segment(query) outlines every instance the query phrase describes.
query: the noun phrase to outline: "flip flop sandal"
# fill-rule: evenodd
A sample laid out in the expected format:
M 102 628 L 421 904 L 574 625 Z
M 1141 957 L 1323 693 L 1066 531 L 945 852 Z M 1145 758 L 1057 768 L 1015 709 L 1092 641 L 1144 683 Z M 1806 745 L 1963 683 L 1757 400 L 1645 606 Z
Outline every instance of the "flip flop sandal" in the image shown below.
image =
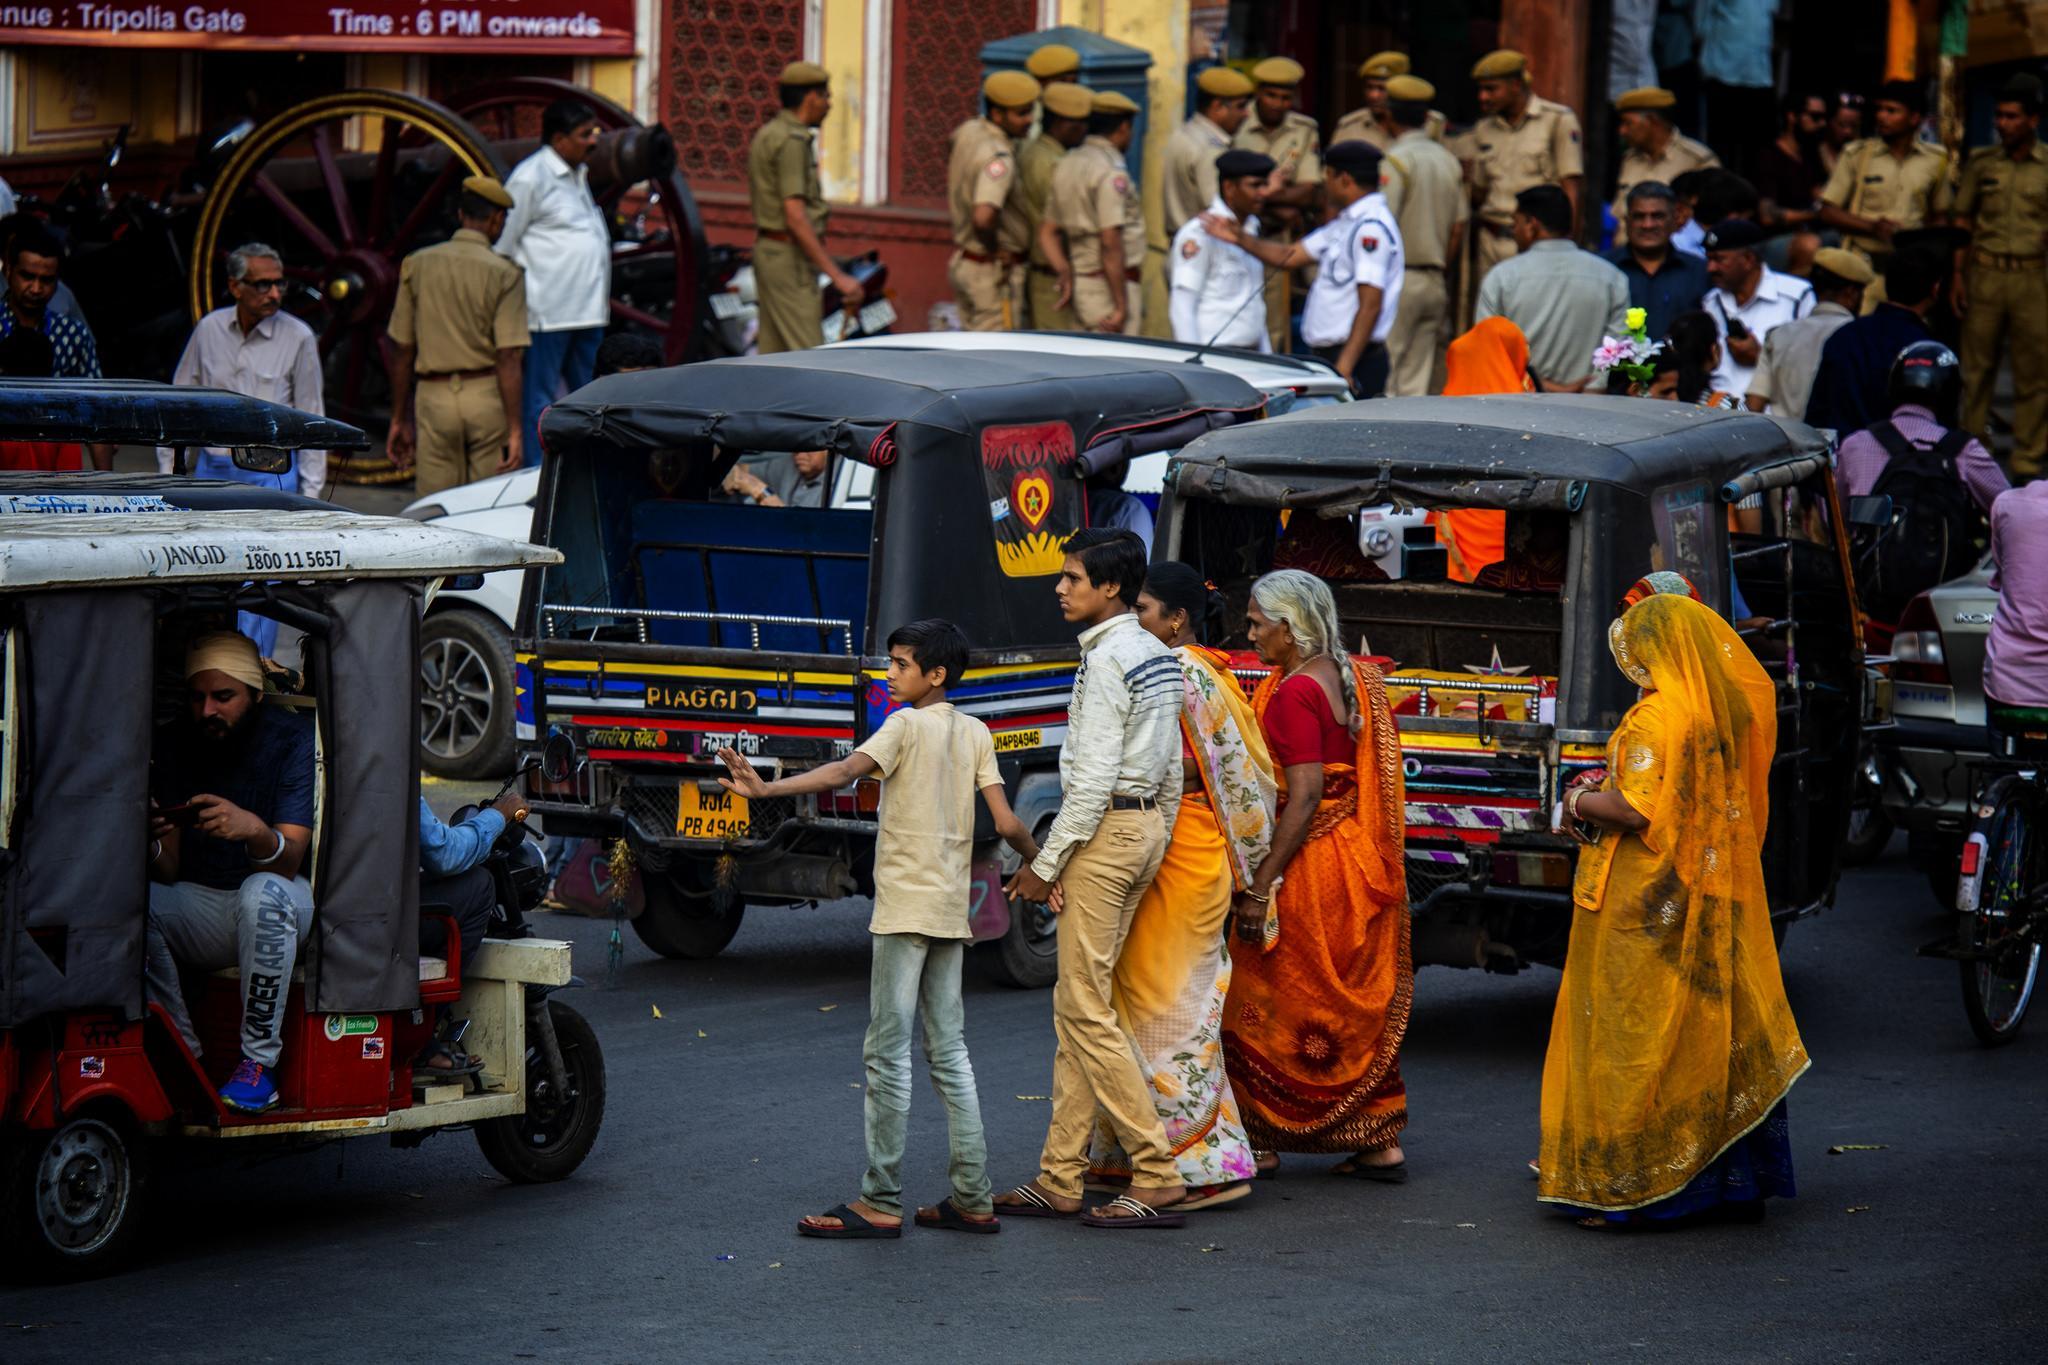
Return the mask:
M 1377 1166 L 1360 1163 L 1354 1160 L 1348 1163 L 1351 1168 L 1347 1170 L 1341 1168 L 1346 1162 L 1332 1168 L 1331 1173 L 1342 1178 L 1362 1180 L 1378 1183 L 1397 1184 L 1406 1183 L 1408 1179 L 1405 1162 Z
M 1190 1212 L 1205 1208 L 1211 1208 L 1235 1202 L 1252 1194 L 1251 1181 L 1240 1181 L 1232 1183 L 1189 1188 L 1186 1200 L 1172 1207 L 1182 1212 Z
M 1281 1165 L 1277 1153 L 1258 1153 L 1254 1153 L 1256 1169 L 1255 1180 L 1271 1180 L 1280 1178 Z M 1259 1158 L 1270 1154 L 1276 1158 L 1271 1165 L 1256 1165 Z
M 902 1236 L 902 1225 L 879 1225 L 870 1222 L 845 1204 L 830 1209 L 820 1216 L 838 1218 L 843 1226 L 836 1228 L 821 1227 L 800 1220 L 796 1228 L 800 1235 L 826 1239 L 894 1239 Z
M 414 1085 L 435 1084 L 447 1081 L 461 1081 L 480 1072 L 483 1065 L 482 1058 L 455 1052 L 444 1042 L 436 1041 L 413 1062 Z M 429 1066 L 425 1063 L 440 1058 L 446 1058 L 451 1064 L 446 1067 Z
M 977 1221 L 966 1216 L 949 1196 L 931 1209 L 917 1211 L 914 1220 L 918 1227 L 959 1231 L 972 1234 L 987 1235 L 1000 1233 L 1001 1227 L 999 1219 Z
M 1165 1229 L 1185 1227 L 1186 1218 L 1177 1205 L 1162 1211 L 1129 1196 L 1121 1196 L 1102 1207 L 1121 1211 L 1117 1215 L 1106 1216 L 1095 1213 L 1087 1213 L 1080 1219 L 1084 1226 L 1109 1229 Z
M 994 1206 L 998 1215 L 1061 1220 L 1074 1218 L 1080 1215 L 1080 1210 L 1067 1211 L 1056 1208 L 1033 1183 L 1013 1188 L 1008 1194 L 1015 1197 L 1019 1202 L 1011 1203 L 998 1203 Z
M 1526 1165 L 1532 1179 L 1540 1179 L 1540 1168 L 1538 1160 L 1532 1158 Z

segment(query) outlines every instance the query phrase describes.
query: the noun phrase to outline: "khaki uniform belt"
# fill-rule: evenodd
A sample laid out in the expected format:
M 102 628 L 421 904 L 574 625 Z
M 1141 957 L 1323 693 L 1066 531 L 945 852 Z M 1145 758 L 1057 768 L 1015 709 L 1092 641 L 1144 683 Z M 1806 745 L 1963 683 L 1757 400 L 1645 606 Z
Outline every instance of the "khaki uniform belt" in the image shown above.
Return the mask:
M 1993 252 L 1986 249 L 1972 247 L 1970 254 L 1972 263 L 2003 271 L 2018 271 L 2042 269 L 2048 258 L 2041 255 L 2022 256 Z
M 477 369 L 416 374 L 415 379 L 420 383 L 461 379 L 480 379 L 494 376 L 497 371 L 493 368 L 481 368 Z

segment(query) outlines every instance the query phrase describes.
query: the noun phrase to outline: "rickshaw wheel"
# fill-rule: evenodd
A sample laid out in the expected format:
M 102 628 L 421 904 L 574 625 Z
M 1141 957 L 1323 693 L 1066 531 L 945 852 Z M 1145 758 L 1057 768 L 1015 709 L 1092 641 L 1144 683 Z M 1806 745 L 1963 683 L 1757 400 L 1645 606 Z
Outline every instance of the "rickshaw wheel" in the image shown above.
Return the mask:
M 269 119 L 237 148 L 214 182 L 201 209 L 188 270 L 188 306 L 193 322 L 226 300 L 226 255 L 246 240 L 265 240 L 284 253 L 288 307 L 318 334 L 329 414 L 358 424 L 379 425 L 389 419 L 385 329 L 395 297 L 403 258 L 415 248 L 446 239 L 453 231 L 455 198 L 463 177 L 478 174 L 502 178 L 507 172 L 488 141 L 457 113 L 434 102 L 390 91 L 359 89 L 312 98 Z M 376 150 L 350 150 L 373 139 Z
M 689 960 L 712 959 L 731 943 L 742 922 L 747 904 L 736 893 L 715 886 L 715 871 L 702 861 L 682 859 L 666 873 L 651 871 L 641 879 L 646 909 L 631 922 L 636 934 L 647 947 L 667 958 Z
M 1009 925 L 1002 937 L 981 946 L 990 975 L 1003 984 L 1022 989 L 1042 989 L 1055 984 L 1058 974 L 1057 949 L 1058 920 L 1046 903 L 1021 901 L 1012 902 Z M 1043 814 L 1034 827 L 1034 837 L 1042 843 L 1057 813 L 1056 808 Z M 1005 847 L 1001 872 L 1006 880 L 1021 862 Z
M 548 1066 L 530 1029 L 525 1061 L 526 1112 L 485 1121 L 475 1126 L 479 1148 L 492 1167 L 514 1183 L 544 1183 L 565 1179 L 583 1162 L 596 1140 L 605 1109 L 606 1089 L 602 1052 L 593 1028 L 575 1009 L 552 998 L 544 1004 L 552 1019 L 568 1083 L 567 1091 L 558 1093 L 548 1075 Z
M 7 1251 L 26 1268 L 68 1277 L 98 1276 L 117 1268 L 131 1253 L 140 1234 L 147 1163 L 146 1150 L 130 1126 L 100 1115 L 76 1115 L 54 1130 L 16 1142 L 0 1160 Z

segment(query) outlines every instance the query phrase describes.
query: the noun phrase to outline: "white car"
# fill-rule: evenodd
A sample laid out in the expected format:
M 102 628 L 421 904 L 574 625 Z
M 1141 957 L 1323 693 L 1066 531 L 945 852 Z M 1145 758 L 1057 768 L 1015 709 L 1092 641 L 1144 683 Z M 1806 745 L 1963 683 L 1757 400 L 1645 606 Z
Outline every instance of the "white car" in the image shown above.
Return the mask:
M 436 596 L 422 629 L 422 765 L 431 773 L 465 779 L 501 776 L 510 770 L 514 746 L 514 670 L 512 636 L 522 582 L 519 572 L 489 574 L 475 590 L 445 590 Z M 1267 394 L 1273 415 L 1298 407 L 1352 401 L 1347 383 L 1327 364 L 1311 358 L 1267 355 L 1153 339 L 1066 332 L 955 332 L 871 335 L 837 345 L 962 351 L 1005 349 L 1174 364 L 1197 363 L 1235 375 Z M 409 505 L 403 515 L 508 539 L 527 539 L 541 471 L 529 468 L 436 492 Z M 1402 525 L 1421 516 L 1378 509 L 1360 521 L 1361 549 L 1396 572 Z M 829 505 L 856 509 L 869 504 L 875 471 L 869 466 L 841 460 Z M 1157 500 L 1170 454 L 1161 453 L 1136 458 L 1126 476 L 1125 490 Z

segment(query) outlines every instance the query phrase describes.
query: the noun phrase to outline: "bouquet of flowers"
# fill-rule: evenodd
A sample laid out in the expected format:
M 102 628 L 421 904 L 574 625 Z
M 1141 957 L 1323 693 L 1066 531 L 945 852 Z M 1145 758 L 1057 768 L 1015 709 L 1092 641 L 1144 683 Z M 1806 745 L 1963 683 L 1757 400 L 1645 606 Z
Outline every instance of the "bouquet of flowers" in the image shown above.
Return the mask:
M 1623 338 L 1605 337 L 1593 354 L 1592 363 L 1595 390 L 1605 386 L 1609 373 L 1619 371 L 1630 381 L 1631 387 L 1648 386 L 1653 376 L 1650 360 L 1656 348 L 1645 333 L 1646 313 L 1643 308 L 1631 308 L 1626 313 L 1627 336 Z

